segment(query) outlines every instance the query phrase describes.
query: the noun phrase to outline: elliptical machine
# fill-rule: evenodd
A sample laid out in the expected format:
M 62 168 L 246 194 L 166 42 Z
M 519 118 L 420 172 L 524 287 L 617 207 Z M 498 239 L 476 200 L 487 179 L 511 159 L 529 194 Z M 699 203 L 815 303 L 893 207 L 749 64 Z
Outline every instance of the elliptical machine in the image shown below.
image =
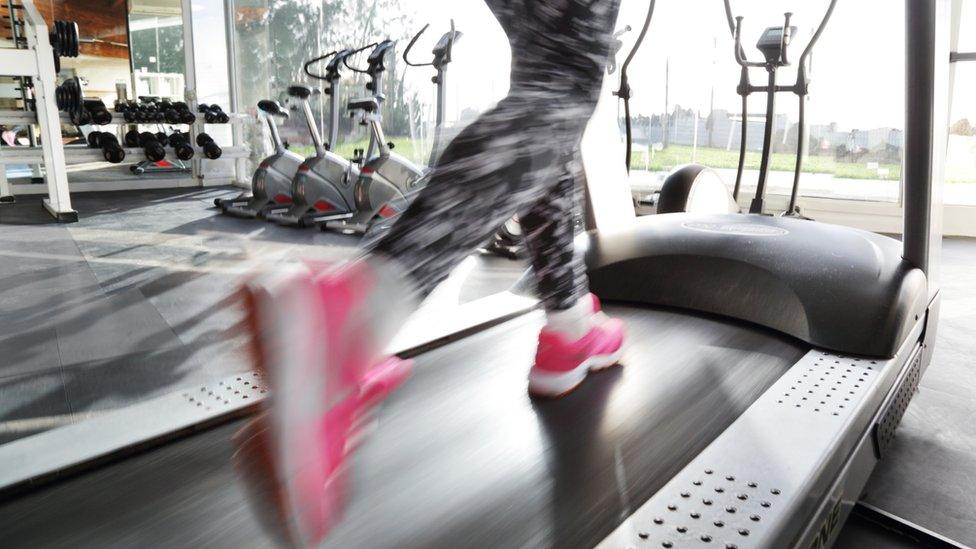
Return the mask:
M 794 176 L 789 206 L 782 216 L 809 219 L 801 215 L 797 202 L 805 140 L 805 106 L 808 99 L 810 79 L 809 59 L 835 8 L 836 0 L 831 0 L 820 23 L 800 57 L 796 80 L 791 86 L 777 85 L 777 69 L 791 65 L 787 50 L 798 28 L 790 25 L 792 13 L 784 13 L 784 25 L 765 29 L 756 46 L 765 59 L 760 62 L 749 61 L 741 44 L 742 16 L 733 17 L 730 0 L 725 0 L 724 5 L 729 27 L 734 39 L 734 58 L 741 68 L 740 80 L 736 90 L 742 99 L 742 116 L 739 159 L 732 197 L 737 202 L 740 193 L 746 153 L 748 117 L 747 105 L 749 95 L 756 92 L 765 93 L 767 97 L 763 144 L 756 193 L 750 205 L 749 213 L 762 215 L 765 211 L 765 200 L 772 145 L 776 93 L 787 92 L 795 94 L 799 101 L 797 143 Z M 692 164 L 676 169 L 664 182 L 657 212 L 679 211 L 674 208 L 696 188 L 713 187 L 721 182 L 719 176 L 712 170 L 703 166 Z M 757 86 L 750 82 L 749 68 L 764 68 L 767 73 L 767 85 Z
M 257 106 L 266 119 L 275 149 L 274 153 L 260 163 L 252 178 L 252 191 L 250 195 L 242 195 L 233 199 L 215 200 L 215 204 L 226 214 L 247 218 L 261 218 L 272 213 L 286 211 L 291 202 L 291 184 L 292 180 L 305 159 L 301 156 L 288 150 L 283 143 L 274 118 L 289 119 L 288 111 L 275 100 L 261 100 Z
M 343 65 L 355 72 L 367 74 L 370 80 L 366 87 L 374 96 L 351 100 L 347 106 L 349 111 L 360 114 L 360 124 L 370 128 L 369 155 L 355 159 L 361 162 L 360 174 L 354 188 L 355 214 L 346 220 L 323 224 L 321 228 L 364 234 L 372 228 L 375 222 L 394 218 L 406 209 L 414 193 L 426 183 L 422 176 L 427 172 L 404 157 L 392 151 L 392 143 L 387 143 L 382 126 L 381 108 L 386 96 L 382 94 L 382 75 L 386 68 L 385 63 L 386 57 L 395 47 L 395 41 L 385 40 L 377 45 L 367 59 L 368 68 L 364 70 L 349 65 L 347 58 Z M 433 59 L 430 63 L 417 64 L 407 60 L 407 64 L 413 66 L 433 66 L 438 72 L 432 80 L 437 89 L 437 134 L 441 130 L 445 111 L 447 68 L 452 59 L 453 46 L 462 34 L 455 30 L 452 23 L 452 30 L 443 36 L 433 50 Z M 405 53 L 405 58 L 421 35 L 428 29 L 429 25 L 423 28 L 412 40 Z M 431 153 L 431 161 L 435 160 L 439 153 L 437 139 Z
M 308 86 L 296 85 L 289 87 L 288 94 L 301 105 L 315 149 L 315 154 L 304 161 L 299 168 L 293 180 L 291 189 L 292 205 L 285 213 L 268 215 L 268 219 L 281 224 L 304 227 L 310 224 L 346 219 L 352 216 L 355 208 L 354 185 L 359 176 L 359 164 L 351 162 L 331 150 L 338 141 L 339 125 L 339 95 L 340 66 L 346 59 L 362 50 L 343 49 L 309 61 L 304 66 L 304 71 L 309 77 L 326 81 L 328 85 L 323 92 L 329 96 L 330 117 L 328 142 L 323 144 L 309 101 L 313 91 Z M 330 58 L 323 76 L 310 71 L 311 65 Z

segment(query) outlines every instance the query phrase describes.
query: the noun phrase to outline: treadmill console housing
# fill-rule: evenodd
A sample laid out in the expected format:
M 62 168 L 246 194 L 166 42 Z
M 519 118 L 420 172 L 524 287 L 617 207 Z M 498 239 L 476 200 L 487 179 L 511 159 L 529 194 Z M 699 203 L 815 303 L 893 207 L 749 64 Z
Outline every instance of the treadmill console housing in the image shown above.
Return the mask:
M 640 218 L 635 227 L 616 232 L 583 234 L 578 241 L 586 256 L 592 291 L 602 299 L 686 309 L 729 317 L 768 327 L 823 349 L 841 353 L 887 358 L 894 355 L 917 321 L 924 316 L 928 303 L 926 275 L 902 258 L 902 245 L 893 239 L 857 229 L 788 218 L 734 214 L 703 215 L 676 213 Z

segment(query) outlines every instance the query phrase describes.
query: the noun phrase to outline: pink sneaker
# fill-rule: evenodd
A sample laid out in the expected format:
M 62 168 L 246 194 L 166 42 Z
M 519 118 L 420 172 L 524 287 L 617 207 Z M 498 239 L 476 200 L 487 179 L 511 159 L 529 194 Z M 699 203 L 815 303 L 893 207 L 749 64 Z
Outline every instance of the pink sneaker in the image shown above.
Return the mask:
M 622 346 L 625 330 L 622 320 L 610 318 L 602 313 L 598 298 L 591 294 L 593 302 L 594 326 L 585 336 L 576 341 L 571 341 L 561 333 L 543 329 L 540 333 L 535 363 L 529 374 L 529 392 L 534 396 L 549 398 L 557 398 L 567 394 L 580 385 L 590 372 L 602 370 L 617 364 L 622 354 Z
M 346 498 L 345 468 L 359 426 L 371 410 L 404 382 L 411 372 L 412 361 L 379 357 L 377 335 L 370 332 L 369 315 L 364 311 L 371 287 L 364 270 L 344 269 L 336 274 L 316 277 L 308 268 L 295 268 L 257 277 L 243 288 L 256 366 L 266 377 L 273 391 L 270 413 L 259 416 L 238 435 L 238 463 L 250 485 L 263 520 L 289 544 L 307 546 L 319 544 L 340 519 Z

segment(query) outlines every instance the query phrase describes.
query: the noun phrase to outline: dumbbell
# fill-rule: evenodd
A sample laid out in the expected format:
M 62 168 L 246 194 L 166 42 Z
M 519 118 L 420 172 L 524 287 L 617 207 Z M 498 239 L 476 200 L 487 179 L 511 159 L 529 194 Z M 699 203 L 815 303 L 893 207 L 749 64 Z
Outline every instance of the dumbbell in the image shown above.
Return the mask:
M 148 105 L 146 113 L 146 118 L 148 122 L 163 122 L 165 118 L 164 112 L 160 108 L 158 104 L 153 103 L 153 104 Z
M 125 117 L 128 123 L 141 123 L 147 121 L 147 109 L 145 105 L 141 104 L 134 104 L 130 109 Z
M 87 98 L 83 100 L 84 109 L 90 113 L 92 123 L 99 125 L 104 125 L 111 124 L 113 117 L 111 113 L 107 108 L 102 100 L 97 98 Z
M 139 113 L 138 104 L 131 101 L 128 101 L 117 104 L 116 109 L 117 111 L 121 112 L 124 118 L 127 123 L 134 123 L 138 121 Z
M 201 133 L 197 135 L 196 142 L 203 150 L 205 157 L 212 160 L 219 159 L 222 155 L 222 150 L 215 142 L 212 137 L 205 133 Z
M 175 108 L 174 104 L 169 101 L 164 99 L 159 103 L 159 108 L 163 115 L 165 121 L 170 124 L 176 124 L 180 123 L 180 116 L 179 111 Z
M 211 105 L 201 104 L 198 109 L 204 116 L 205 122 L 209 124 L 225 124 L 229 122 L 229 116 L 223 112 L 220 106 L 216 104 Z
M 149 123 L 154 122 L 164 122 L 164 113 L 159 109 L 159 105 L 155 102 L 154 98 L 139 98 L 143 101 L 139 105 L 138 110 L 139 114 L 136 120 L 139 122 L 145 122 Z
M 136 129 L 130 129 L 124 136 L 124 142 L 127 147 L 134 148 L 139 147 L 140 137 L 140 132 Z
M 114 164 L 121 163 L 125 158 L 125 151 L 121 146 L 117 138 L 114 134 L 107 132 L 90 132 L 87 138 L 89 146 L 93 148 L 100 148 L 103 153 L 103 158 L 107 161 Z
M 184 102 L 176 102 L 172 104 L 179 116 L 179 123 L 190 125 L 196 123 L 196 116 L 191 111 L 188 105 Z
M 156 135 L 150 132 L 142 132 L 139 136 L 139 146 L 143 148 L 147 159 L 154 162 L 158 162 L 164 159 L 166 154 L 165 147 L 158 139 Z
M 169 143 L 173 148 L 178 159 L 185 161 L 191 160 L 194 155 L 194 150 L 189 141 L 189 135 L 175 130 L 169 137 Z

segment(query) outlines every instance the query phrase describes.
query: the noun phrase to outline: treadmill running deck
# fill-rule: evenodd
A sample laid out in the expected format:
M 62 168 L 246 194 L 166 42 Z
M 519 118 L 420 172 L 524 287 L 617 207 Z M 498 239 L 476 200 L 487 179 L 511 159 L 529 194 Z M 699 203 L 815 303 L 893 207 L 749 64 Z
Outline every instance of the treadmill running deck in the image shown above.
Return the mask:
M 625 318 L 630 329 L 623 366 L 591 377 L 576 393 L 557 401 L 533 401 L 525 394 L 525 381 L 542 315 L 535 313 L 419 357 L 415 377 L 383 406 L 378 425 L 357 455 L 354 496 L 343 522 L 328 540 L 331 547 L 595 546 L 703 449 L 808 350 L 792 340 L 750 326 L 668 311 L 607 307 L 609 313 Z M 0 529 L 11 546 L 86 545 L 97 546 L 163 544 L 170 546 L 209 545 L 252 547 L 271 544 L 246 503 L 243 489 L 231 466 L 233 424 L 184 440 L 0 505 Z

